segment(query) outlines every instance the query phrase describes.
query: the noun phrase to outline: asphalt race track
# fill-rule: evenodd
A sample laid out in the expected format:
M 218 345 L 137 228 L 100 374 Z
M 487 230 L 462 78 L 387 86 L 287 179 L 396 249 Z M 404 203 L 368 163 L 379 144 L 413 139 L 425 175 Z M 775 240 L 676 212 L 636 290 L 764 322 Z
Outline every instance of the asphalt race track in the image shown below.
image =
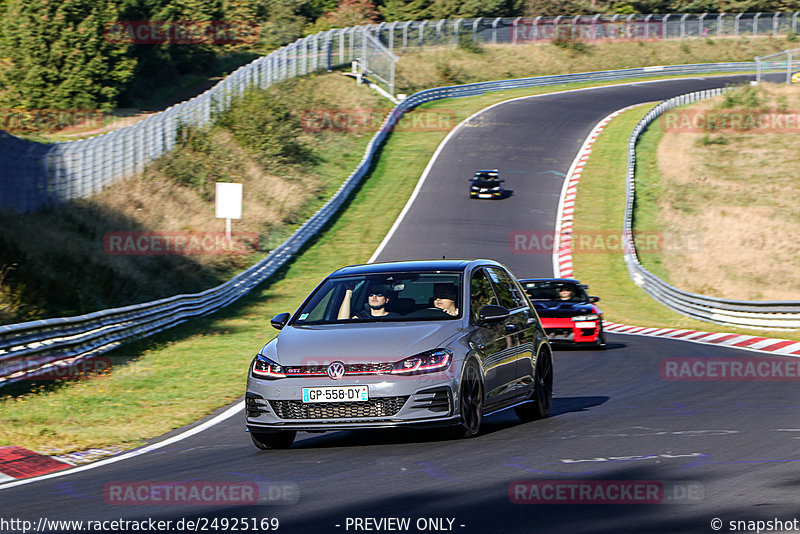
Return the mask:
M 512 412 L 487 417 L 482 435 L 470 440 L 447 440 L 432 432 L 374 431 L 300 434 L 291 450 L 259 451 L 252 445 L 238 414 L 200 433 L 141 456 L 73 474 L 0 489 L 0 517 L 39 522 L 41 518 L 81 520 L 198 520 L 207 532 L 233 532 L 233 518 L 240 518 L 236 531 L 253 531 L 253 520 L 277 518 L 284 533 L 419 532 L 495 533 L 526 532 L 731 532 L 729 521 L 800 520 L 800 413 L 796 400 L 796 381 L 673 381 L 662 378 L 662 362 L 669 358 L 761 358 L 755 353 L 664 339 L 609 334 L 606 352 L 565 350 L 555 352 L 555 396 L 551 418 L 522 425 Z M 455 133 L 439 154 L 416 200 L 378 259 L 485 257 L 501 260 L 520 277 L 552 275 L 549 253 L 516 253 L 508 238 L 515 231 L 552 231 L 563 178 L 589 130 L 606 115 L 630 104 L 665 99 L 682 93 L 724 85 L 735 78 L 710 77 L 643 83 L 562 93 L 520 100 L 494 107 Z M 112 493 L 115 486 L 134 483 L 254 483 L 259 489 L 259 504 L 224 501 L 224 497 L 208 504 L 117 504 Z M 634 498 L 632 504 L 583 504 L 563 482 L 594 481 L 581 486 L 609 490 L 655 484 L 664 491 L 654 500 Z M 468 199 L 468 179 L 477 168 L 499 168 L 513 194 L 499 201 Z M 529 492 L 518 493 L 514 481 L 560 480 L 566 494 L 548 499 L 551 504 L 513 503 L 512 497 L 530 498 Z M 227 518 L 228 528 L 213 528 L 212 518 Z M 712 530 L 713 518 L 721 519 L 721 529 Z M 389 518 L 408 519 L 410 523 L 388 522 Z

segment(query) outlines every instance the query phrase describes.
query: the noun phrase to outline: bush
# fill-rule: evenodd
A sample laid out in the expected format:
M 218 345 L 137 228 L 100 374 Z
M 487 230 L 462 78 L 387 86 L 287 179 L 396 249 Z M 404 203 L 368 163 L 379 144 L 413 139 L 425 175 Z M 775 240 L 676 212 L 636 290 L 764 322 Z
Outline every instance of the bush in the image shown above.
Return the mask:
M 303 110 L 312 107 L 307 95 L 293 88 L 293 83 L 282 84 L 280 89 L 267 91 L 249 90 L 227 111 L 219 116 L 218 125 L 230 131 L 239 143 L 253 151 L 256 158 L 265 169 L 274 170 L 283 165 L 300 165 L 313 162 L 313 152 L 303 137 L 301 114 Z
M 458 48 L 467 52 L 477 54 L 481 54 L 485 52 L 483 45 L 479 40 L 474 40 L 472 31 L 463 28 L 459 30 L 458 39 Z

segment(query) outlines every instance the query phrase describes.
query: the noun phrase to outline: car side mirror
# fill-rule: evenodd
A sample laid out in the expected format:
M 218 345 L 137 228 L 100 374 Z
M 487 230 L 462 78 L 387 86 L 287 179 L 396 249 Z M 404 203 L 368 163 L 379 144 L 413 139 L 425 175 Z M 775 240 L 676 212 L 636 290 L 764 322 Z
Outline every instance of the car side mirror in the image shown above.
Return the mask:
M 590 296 L 589 299 L 590 302 L 595 303 L 599 301 L 600 299 L 599 297 L 595 296 Z
M 279 330 L 281 330 L 288 322 L 290 315 L 287 311 L 274 316 L 271 320 L 271 326 Z
M 487 305 L 480 309 L 478 320 L 479 323 L 489 323 L 499 321 L 508 317 L 510 313 L 508 309 L 502 306 L 496 305 Z

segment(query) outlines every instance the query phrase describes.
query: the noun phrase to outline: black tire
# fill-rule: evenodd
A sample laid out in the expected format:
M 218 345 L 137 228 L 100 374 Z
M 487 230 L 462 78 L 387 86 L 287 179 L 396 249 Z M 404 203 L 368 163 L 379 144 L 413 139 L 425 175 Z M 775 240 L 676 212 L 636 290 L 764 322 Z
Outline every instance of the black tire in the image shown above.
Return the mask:
M 282 432 L 268 433 L 264 433 L 250 432 L 250 436 L 253 443 L 256 447 L 263 450 L 280 449 L 288 449 L 293 443 L 296 436 L 296 431 L 280 431 Z
M 532 402 L 515 407 L 515 412 L 520 419 L 525 422 L 546 418 L 549 416 L 552 404 L 553 380 L 553 374 L 552 357 L 549 352 L 543 352 L 537 360 L 534 375 L 535 388 Z
M 600 327 L 600 331 L 596 343 L 595 348 L 599 350 L 605 350 L 607 345 L 606 339 L 603 327 L 601 321 Z
M 453 429 L 452 436 L 458 438 L 470 438 L 479 434 L 483 415 L 483 384 L 477 364 L 473 361 L 469 361 L 466 365 L 461 380 L 459 395 L 459 403 L 461 419 L 459 425 Z

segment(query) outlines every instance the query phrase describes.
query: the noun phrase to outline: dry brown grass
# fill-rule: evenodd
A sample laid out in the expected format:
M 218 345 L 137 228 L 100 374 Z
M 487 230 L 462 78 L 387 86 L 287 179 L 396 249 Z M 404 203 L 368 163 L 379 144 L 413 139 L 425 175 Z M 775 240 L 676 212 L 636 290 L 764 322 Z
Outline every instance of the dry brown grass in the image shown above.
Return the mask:
M 662 227 L 679 234 L 692 234 L 699 238 L 699 246 L 670 252 L 664 255 L 662 265 L 669 272 L 671 283 L 686 290 L 720 297 L 749 300 L 800 300 L 800 246 L 795 237 L 800 231 L 800 188 L 798 184 L 800 157 L 797 147 L 797 132 L 779 133 L 768 130 L 711 134 L 713 139 L 728 144 L 709 144 L 704 133 L 667 132 L 658 148 L 658 165 L 661 175 L 660 223 Z M 764 91 L 770 96 L 761 109 L 778 109 L 785 106 L 800 113 L 800 87 L 764 85 Z M 723 96 L 693 105 L 689 109 L 709 109 L 722 105 Z
M 629 68 L 643 66 L 735 61 L 752 61 L 754 56 L 772 53 L 794 47 L 784 38 L 748 38 L 696 39 L 682 41 L 666 41 L 604 42 L 587 44 L 585 51 L 543 43 L 524 45 L 484 45 L 482 53 L 475 53 L 452 47 L 431 48 L 423 51 L 414 51 L 412 46 L 406 54 L 402 54 L 397 64 L 397 84 L 400 90 L 410 93 L 421 89 L 444 85 L 532 76 Z

